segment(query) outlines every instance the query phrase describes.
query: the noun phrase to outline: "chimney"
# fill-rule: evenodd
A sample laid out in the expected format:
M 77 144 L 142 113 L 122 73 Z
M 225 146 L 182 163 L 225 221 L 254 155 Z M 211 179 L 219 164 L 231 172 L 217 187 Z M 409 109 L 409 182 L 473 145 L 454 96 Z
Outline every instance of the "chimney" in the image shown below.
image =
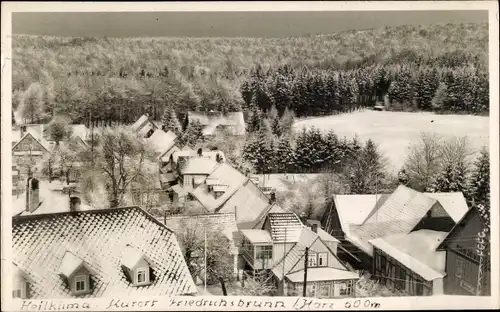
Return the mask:
M 27 127 L 24 125 L 23 124 L 20 128 L 20 137 L 22 138 L 26 132 L 27 131 Z
M 203 153 L 202 148 L 198 148 L 197 152 L 198 156 L 202 156 Z
M 275 203 L 276 201 L 276 195 L 274 191 L 270 193 L 270 199 L 271 203 Z
M 316 233 L 317 233 L 318 227 L 318 225 L 316 224 L 312 224 L 312 228 L 311 226 L 313 232 Z
M 71 196 L 70 199 L 70 205 L 69 207 L 71 212 L 79 211 L 79 210 L 81 203 L 81 199 L 79 197 L 75 196 Z
M 28 181 L 27 194 L 26 207 L 26 211 L 31 212 L 35 211 L 38 207 L 40 203 L 39 196 L 39 182 L 37 179 L 33 178 L 29 178 Z

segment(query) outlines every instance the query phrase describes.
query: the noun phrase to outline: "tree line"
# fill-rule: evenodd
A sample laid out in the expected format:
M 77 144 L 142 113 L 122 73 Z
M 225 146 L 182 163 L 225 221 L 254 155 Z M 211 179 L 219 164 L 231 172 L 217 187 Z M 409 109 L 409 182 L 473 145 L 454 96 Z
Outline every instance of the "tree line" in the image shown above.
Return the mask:
M 189 110 L 208 110 L 229 111 L 246 109 L 251 102 L 266 114 L 273 104 L 281 115 L 287 106 L 299 117 L 345 112 L 381 101 L 386 93 L 392 104 L 410 109 L 472 113 L 486 113 L 488 108 L 487 61 L 488 27 L 482 24 L 450 24 L 446 25 L 410 26 L 364 31 L 350 31 L 337 34 L 275 39 L 249 38 L 178 39 L 172 38 L 144 39 L 103 39 L 18 36 L 13 37 L 13 108 L 21 107 L 21 116 L 28 122 L 48 121 L 54 116 L 64 114 L 75 123 L 102 125 L 130 123 L 146 112 L 159 121 L 167 109 L 174 107 L 180 118 Z

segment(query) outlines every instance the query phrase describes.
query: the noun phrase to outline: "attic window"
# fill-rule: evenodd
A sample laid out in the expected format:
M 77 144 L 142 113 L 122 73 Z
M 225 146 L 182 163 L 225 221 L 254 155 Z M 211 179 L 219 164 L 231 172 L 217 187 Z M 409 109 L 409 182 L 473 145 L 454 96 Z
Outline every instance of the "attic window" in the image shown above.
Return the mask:
M 75 276 L 75 292 L 78 293 L 86 292 L 88 289 L 88 280 L 89 276 L 87 275 L 78 275 L 80 276 Z
M 146 134 L 145 138 L 150 138 L 154 132 L 154 129 L 150 129 Z
M 68 285 L 71 291 L 75 295 L 79 295 L 86 294 L 91 292 L 90 281 L 90 276 L 91 272 L 89 268 L 83 260 L 76 256 L 71 252 L 67 251 L 63 257 L 61 264 L 59 268 L 59 275 L 64 278 Z
M 122 261 L 122 265 L 125 272 L 130 283 L 136 286 L 142 286 L 149 285 L 151 281 L 151 275 L 150 277 L 151 268 L 144 254 L 137 249 L 129 245 L 126 248 Z

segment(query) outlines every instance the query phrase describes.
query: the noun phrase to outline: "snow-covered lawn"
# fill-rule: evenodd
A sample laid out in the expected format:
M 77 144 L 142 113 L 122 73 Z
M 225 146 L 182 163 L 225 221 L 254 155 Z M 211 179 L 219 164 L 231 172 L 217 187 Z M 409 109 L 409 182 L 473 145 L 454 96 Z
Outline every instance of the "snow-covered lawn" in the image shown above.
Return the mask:
M 298 120 L 294 125 L 295 130 L 299 130 L 303 127 L 309 127 L 314 126 L 323 131 L 334 130 L 339 137 L 353 138 L 356 133 L 363 142 L 370 138 L 376 142 L 389 160 L 389 169 L 398 170 L 404 163 L 410 142 L 418 141 L 421 132 L 435 132 L 445 137 L 462 136 L 469 136 L 472 148 L 477 150 L 484 146 L 489 146 L 489 124 L 490 120 L 488 117 L 464 115 L 438 115 L 431 113 L 417 113 L 378 111 L 365 110 L 348 114 L 330 116 Z

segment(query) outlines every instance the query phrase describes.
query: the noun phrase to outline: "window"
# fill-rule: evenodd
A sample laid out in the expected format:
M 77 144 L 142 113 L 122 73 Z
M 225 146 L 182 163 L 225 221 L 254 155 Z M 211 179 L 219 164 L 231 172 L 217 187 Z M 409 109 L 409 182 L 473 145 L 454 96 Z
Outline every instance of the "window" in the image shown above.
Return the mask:
M 21 289 L 17 289 L 12 291 L 13 298 L 22 298 L 22 293 Z
M 319 296 L 325 298 L 330 296 L 330 285 L 326 284 L 324 285 L 320 285 L 319 290 Z
M 318 266 L 327 266 L 327 264 L 328 254 L 326 253 L 318 253 Z
M 314 253 L 308 255 L 308 267 L 316 267 L 317 265 L 317 255 Z
M 349 282 L 343 282 L 339 284 L 340 291 L 340 295 L 343 296 L 348 296 L 351 294 L 352 288 L 352 281 L 347 281 Z
M 140 284 L 148 282 L 147 277 L 148 273 L 148 269 L 146 268 L 140 268 L 138 269 L 137 270 L 137 283 Z
M 256 255 L 257 259 L 272 259 L 272 246 L 268 245 L 269 246 L 257 246 L 256 249 Z
M 312 284 L 314 285 L 308 285 L 307 288 L 307 294 L 306 292 L 307 297 L 315 297 L 316 295 L 316 285 Z
M 79 276 L 76 276 L 75 279 L 75 291 L 77 292 L 81 292 L 86 291 L 87 288 L 86 287 L 87 276 L 83 275 Z

